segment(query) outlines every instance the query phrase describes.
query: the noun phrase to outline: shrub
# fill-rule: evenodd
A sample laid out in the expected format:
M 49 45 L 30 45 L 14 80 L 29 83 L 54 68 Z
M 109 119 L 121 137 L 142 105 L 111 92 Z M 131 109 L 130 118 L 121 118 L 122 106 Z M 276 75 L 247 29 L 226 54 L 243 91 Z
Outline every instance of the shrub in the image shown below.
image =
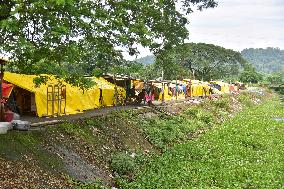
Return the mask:
M 112 170 L 120 175 L 124 175 L 132 173 L 134 173 L 135 169 L 135 159 L 128 154 L 126 153 L 116 153 L 112 158 L 111 162 L 111 166 Z
M 208 112 L 203 110 L 203 107 L 193 107 L 188 109 L 183 112 L 187 115 L 188 115 L 194 119 L 195 119 L 204 123 L 208 124 L 213 122 L 214 120 L 212 113 Z
M 224 109 L 229 110 L 230 106 L 230 103 L 229 98 L 228 98 L 224 96 L 225 97 L 220 98 L 215 101 L 213 101 L 213 105 L 217 106 L 216 107 Z

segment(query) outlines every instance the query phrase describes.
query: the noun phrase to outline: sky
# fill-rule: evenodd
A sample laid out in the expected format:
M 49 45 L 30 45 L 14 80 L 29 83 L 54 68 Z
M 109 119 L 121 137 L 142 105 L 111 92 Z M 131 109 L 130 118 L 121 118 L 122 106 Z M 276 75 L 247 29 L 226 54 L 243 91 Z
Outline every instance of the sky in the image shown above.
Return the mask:
M 218 45 L 227 48 L 240 51 L 246 48 L 255 48 L 278 47 L 284 50 L 284 0 L 216 0 L 218 3 L 218 7 L 211 9 L 206 9 L 202 11 L 196 11 L 188 16 L 190 23 L 187 27 L 190 33 L 187 42 L 200 42 Z M 141 53 L 137 58 L 152 54 L 149 50 L 140 47 L 139 49 Z M 135 59 L 135 57 L 131 57 L 125 54 L 125 58 L 131 60 Z

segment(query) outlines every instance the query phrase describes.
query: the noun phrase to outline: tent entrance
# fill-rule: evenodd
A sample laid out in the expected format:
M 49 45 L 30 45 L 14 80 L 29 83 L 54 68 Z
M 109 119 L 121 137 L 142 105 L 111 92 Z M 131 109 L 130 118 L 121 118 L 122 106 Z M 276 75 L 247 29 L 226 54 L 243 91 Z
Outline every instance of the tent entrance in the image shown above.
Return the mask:
M 13 94 L 11 96 L 14 98 L 17 111 L 20 115 L 30 115 L 35 116 L 36 114 L 36 107 L 35 98 L 35 94 L 31 92 L 21 88 L 17 86 L 15 86 L 13 90 Z
M 59 116 L 63 114 L 66 114 L 66 86 L 64 85 L 48 85 L 47 88 L 47 115 L 55 116 Z

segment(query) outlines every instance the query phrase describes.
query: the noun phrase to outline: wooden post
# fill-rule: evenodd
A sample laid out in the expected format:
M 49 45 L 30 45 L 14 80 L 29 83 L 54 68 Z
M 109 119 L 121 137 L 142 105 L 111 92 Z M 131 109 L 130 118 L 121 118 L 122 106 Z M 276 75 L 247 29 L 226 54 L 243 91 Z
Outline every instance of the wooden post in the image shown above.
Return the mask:
M 162 87 L 163 91 L 162 96 L 162 104 L 166 103 L 165 102 L 165 98 L 164 100 L 165 94 L 165 83 L 162 82 Z
M 177 88 L 178 90 L 177 83 L 177 77 L 176 80 L 176 101 L 177 99 L 177 90 L 178 92 Z
M 116 107 L 117 104 L 118 98 L 117 87 L 116 82 L 115 78 L 116 80 L 115 74 L 113 74 L 114 86 L 115 84 L 114 88 L 115 90 L 114 94 L 115 98 L 114 100 L 115 100 L 114 104 Z
M 6 62 L 5 60 L 1 59 L 0 60 L 1 67 L 0 70 L 1 68 L 0 72 L 1 76 L 0 74 L 0 98 L 1 102 L 0 113 L 0 120 L 3 121 L 4 121 L 4 108 L 3 95 L 2 86 L 4 75 L 4 66 Z

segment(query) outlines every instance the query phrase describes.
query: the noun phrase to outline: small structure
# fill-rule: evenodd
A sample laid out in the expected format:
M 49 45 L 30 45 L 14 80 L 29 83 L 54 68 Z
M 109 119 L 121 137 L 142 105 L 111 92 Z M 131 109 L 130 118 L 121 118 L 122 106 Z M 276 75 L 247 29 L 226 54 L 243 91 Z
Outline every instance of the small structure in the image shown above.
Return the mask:
M 19 109 L 20 113 L 24 114 L 28 114 L 35 115 L 39 117 L 46 116 L 58 116 L 62 115 L 75 114 L 86 110 L 98 108 L 102 106 L 111 106 L 116 105 L 116 101 L 115 94 L 119 94 L 121 98 L 125 98 L 125 91 L 123 88 L 114 86 L 114 85 L 108 82 L 102 78 L 90 78 L 98 84 L 91 88 L 83 91 L 82 89 L 73 86 L 63 81 L 60 81 L 53 76 L 47 75 L 49 78 L 48 82 L 37 87 L 35 85 L 33 81 L 38 76 L 34 75 L 28 75 L 5 72 L 4 80 L 14 85 L 15 86 L 13 94 L 16 102 L 16 104 Z M 100 99 L 101 95 L 103 99 L 103 104 L 101 104 Z

